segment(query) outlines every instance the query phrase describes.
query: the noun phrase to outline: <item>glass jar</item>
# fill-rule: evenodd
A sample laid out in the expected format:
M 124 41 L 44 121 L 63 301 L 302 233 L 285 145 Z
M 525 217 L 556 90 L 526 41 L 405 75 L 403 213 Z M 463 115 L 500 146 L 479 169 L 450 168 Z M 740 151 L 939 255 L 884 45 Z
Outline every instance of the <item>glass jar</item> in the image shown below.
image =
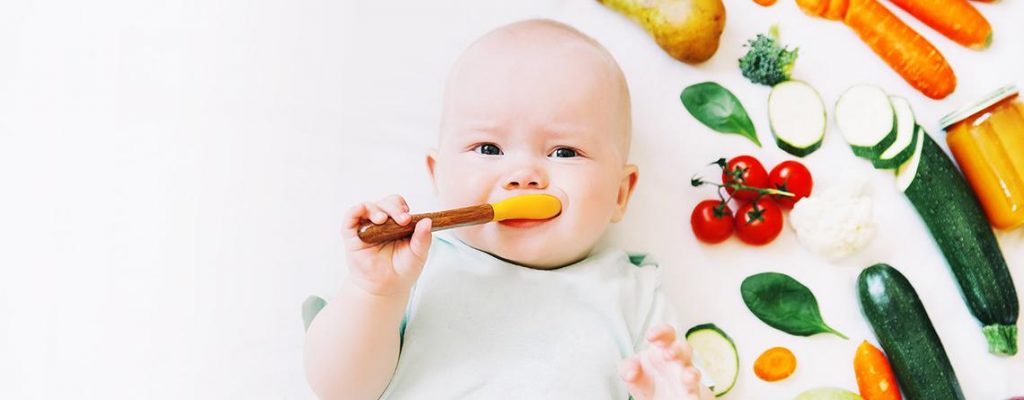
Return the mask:
M 952 154 L 972 187 L 993 226 L 1000 229 L 1010 229 L 1024 225 L 1024 107 L 1018 97 L 1018 89 L 1011 85 L 999 89 L 978 102 L 964 107 L 942 118 L 940 124 L 947 134 L 946 139 Z

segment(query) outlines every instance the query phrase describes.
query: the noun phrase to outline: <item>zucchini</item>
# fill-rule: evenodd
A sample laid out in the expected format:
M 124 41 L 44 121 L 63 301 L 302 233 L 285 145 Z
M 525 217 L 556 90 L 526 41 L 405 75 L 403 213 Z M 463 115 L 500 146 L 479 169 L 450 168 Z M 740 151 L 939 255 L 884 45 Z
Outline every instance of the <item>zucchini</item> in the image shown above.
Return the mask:
M 891 145 L 895 142 L 897 135 L 896 115 L 888 95 L 878 87 L 867 85 L 856 85 L 846 90 L 837 101 L 835 108 L 835 121 L 854 154 L 860 157 L 870 159 L 877 159 Z
M 897 124 L 897 133 L 896 140 L 876 159 L 871 159 L 873 166 L 877 169 L 895 169 L 911 157 L 915 149 L 919 127 L 917 125 L 913 111 L 908 101 L 902 97 L 890 96 L 890 100 L 896 116 Z
M 901 167 L 897 182 L 924 221 L 946 259 L 960 287 L 963 297 L 971 312 L 981 323 L 983 333 L 988 343 L 990 353 L 1000 355 L 1014 355 L 1017 351 L 1017 322 L 1019 311 L 1019 302 L 1013 281 L 995 236 L 981 207 L 966 181 L 946 154 L 928 134 L 922 130 L 917 150 L 905 166 Z
M 714 385 L 710 388 L 717 397 L 723 396 L 733 388 L 737 380 L 739 369 L 739 357 L 734 343 L 728 335 L 714 324 L 708 323 L 695 326 L 687 331 L 685 336 L 688 343 L 701 360 L 703 369 L 709 374 Z
M 799 157 L 803 157 L 812 153 L 822 145 L 827 123 L 826 110 L 818 92 L 809 85 L 801 81 L 791 80 L 775 85 L 771 90 L 768 101 L 768 113 L 771 130 L 779 148 L 792 155 Z
M 942 400 L 964 399 L 958 380 L 942 344 L 916 292 L 907 279 L 896 269 L 886 264 L 877 264 L 863 270 L 858 277 L 858 292 L 861 308 L 885 352 L 907 400 Z

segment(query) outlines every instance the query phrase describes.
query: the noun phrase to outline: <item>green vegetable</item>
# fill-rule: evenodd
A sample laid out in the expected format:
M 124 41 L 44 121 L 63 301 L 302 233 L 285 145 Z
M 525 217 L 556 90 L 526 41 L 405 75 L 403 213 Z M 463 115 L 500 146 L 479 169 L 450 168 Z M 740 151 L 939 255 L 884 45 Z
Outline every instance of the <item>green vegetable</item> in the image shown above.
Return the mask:
M 775 328 L 796 336 L 808 336 L 819 333 L 832 333 L 844 339 L 849 338 L 825 324 L 820 315 L 818 305 L 814 296 L 808 288 L 789 276 L 781 273 L 767 272 L 748 276 L 741 284 L 741 294 L 746 305 L 754 315 L 767 324 Z
M 827 124 L 826 111 L 818 92 L 809 85 L 801 81 L 791 80 L 774 86 L 769 94 L 768 105 L 768 111 L 770 126 L 779 148 L 794 156 L 803 157 L 812 153 L 820 147 L 823 141 Z
M 877 264 L 862 271 L 858 278 L 858 295 L 863 312 L 874 331 L 889 360 L 901 388 L 907 399 L 964 399 L 960 386 L 940 339 L 936 333 L 924 307 L 910 283 L 897 269 L 885 264 Z
M 792 70 L 798 54 L 798 49 L 789 50 L 779 45 L 778 30 L 777 26 L 772 26 L 768 35 L 758 34 L 755 39 L 749 40 L 745 46 L 749 48 L 746 54 L 738 60 L 742 74 L 754 83 L 772 86 L 790 79 Z
M 739 134 L 751 140 L 759 147 L 761 146 L 754 127 L 748 115 L 740 102 L 729 90 L 714 82 L 703 82 L 686 87 L 681 94 L 680 98 L 684 106 L 695 118 L 706 126 L 718 132 Z
M 979 203 L 966 181 L 946 154 L 925 131 L 921 130 L 915 154 L 898 170 L 897 183 L 924 221 L 946 259 L 960 287 L 963 297 L 971 312 L 983 325 L 982 330 L 988 343 L 990 353 L 1000 355 L 1014 355 L 1017 351 L 1017 322 L 1019 311 L 1019 302 L 1013 281 L 995 236 Z
M 817 388 L 806 391 L 797 396 L 794 400 L 862 400 L 862 396 L 847 390 L 838 388 L 826 387 Z
M 909 102 L 904 98 L 896 96 L 889 96 L 892 107 L 896 116 L 897 134 L 895 141 L 875 159 L 871 159 L 873 166 L 877 169 L 896 169 L 913 155 L 916 146 L 919 129 L 912 109 Z
M 717 397 L 723 396 L 731 390 L 735 384 L 739 371 L 739 357 L 734 343 L 728 335 L 714 324 L 709 323 L 697 325 L 691 328 L 685 333 L 686 340 L 703 363 L 702 367 L 710 376 L 715 384 L 711 389 Z
M 884 151 L 890 147 L 897 139 L 897 117 L 889 97 L 884 91 L 874 85 L 860 84 L 847 89 L 836 102 L 834 112 L 836 124 L 855 155 L 869 159 L 878 159 Z

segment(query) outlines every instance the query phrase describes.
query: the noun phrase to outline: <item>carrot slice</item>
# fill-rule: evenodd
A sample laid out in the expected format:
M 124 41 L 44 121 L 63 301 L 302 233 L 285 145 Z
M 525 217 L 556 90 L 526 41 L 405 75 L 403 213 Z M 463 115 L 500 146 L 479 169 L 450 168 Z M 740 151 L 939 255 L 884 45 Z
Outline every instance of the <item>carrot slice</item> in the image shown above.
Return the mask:
M 845 24 L 854 30 L 862 40 L 894 70 L 898 73 L 912 86 L 927 96 L 934 99 L 942 99 L 954 91 L 956 86 L 956 78 L 952 69 L 940 52 L 929 42 L 910 28 L 891 12 L 876 0 L 849 0 L 849 6 L 844 20 Z
M 756 375 L 764 381 L 772 382 L 784 379 L 792 375 L 796 368 L 796 359 L 793 353 L 789 349 L 782 347 L 774 347 L 767 350 L 758 357 L 754 364 L 754 370 Z
M 966 47 L 977 49 L 988 47 L 991 41 L 992 29 L 989 23 L 981 13 L 966 0 L 890 0 L 895 4 L 927 25 L 952 40 Z
M 755 3 L 762 6 L 767 7 L 771 6 L 775 4 L 777 0 L 754 0 Z
M 887 358 L 880 350 L 864 340 L 857 350 L 854 360 L 854 368 L 860 393 L 864 400 L 901 400 L 901 395 L 897 382 Z

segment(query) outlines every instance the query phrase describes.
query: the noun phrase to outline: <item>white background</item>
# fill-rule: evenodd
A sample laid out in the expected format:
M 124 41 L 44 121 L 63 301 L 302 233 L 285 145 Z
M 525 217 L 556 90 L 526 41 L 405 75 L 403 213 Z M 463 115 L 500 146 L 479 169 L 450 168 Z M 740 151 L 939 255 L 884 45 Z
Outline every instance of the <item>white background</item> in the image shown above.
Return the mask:
M 895 12 L 944 52 L 959 76 L 958 90 L 944 101 L 931 101 L 912 90 L 842 24 L 802 15 L 791 0 L 764 9 L 747 0 L 727 0 L 728 20 L 719 51 L 708 63 L 693 67 L 671 60 L 635 24 L 589 0 L 486 2 L 463 0 L 360 2 L 312 1 L 98 1 L 7 2 L 0 6 L 0 399 L 98 398 L 311 399 L 301 368 L 302 325 L 298 306 L 309 293 L 329 298 L 346 273 L 338 234 L 341 212 L 357 201 L 404 193 L 415 211 L 431 211 L 435 205 L 424 168 L 423 151 L 434 143 L 443 81 L 457 54 L 476 37 L 501 24 L 531 17 L 549 17 L 572 24 L 605 44 L 624 68 L 633 94 L 635 129 L 632 158 L 642 173 L 629 215 L 608 237 L 609 244 L 653 253 L 666 269 L 668 291 L 687 325 L 713 321 L 734 337 L 740 350 L 742 372 L 730 399 L 786 399 L 806 389 L 825 385 L 856 389 L 851 360 L 859 340 L 873 337 L 860 312 L 854 292 L 856 274 L 869 264 L 883 260 L 901 269 L 915 285 L 940 334 L 968 399 L 998 399 L 1024 394 L 1024 355 L 1002 359 L 988 354 L 977 322 L 970 316 L 935 245 L 909 203 L 893 188 L 892 178 L 854 157 L 832 127 L 821 150 L 805 159 L 821 189 L 858 173 L 870 179 L 879 233 L 869 248 L 833 266 L 805 251 L 788 229 L 770 247 L 752 248 L 733 240 L 718 246 L 698 245 L 689 230 L 688 215 L 694 204 L 714 195 L 688 186 L 688 178 L 715 158 L 751 152 L 770 166 L 788 157 L 772 144 L 764 111 L 768 88 L 747 83 L 736 66 L 744 41 L 779 21 L 784 42 L 801 48 L 794 75 L 818 88 L 830 110 L 843 88 L 866 81 L 908 98 L 925 128 L 943 143 L 938 117 L 1006 83 L 1024 84 L 1024 3 L 975 4 L 995 27 L 995 43 L 982 53 L 961 48 L 899 11 Z M 754 318 L 742 303 L 737 287 L 745 276 L 767 270 L 786 272 L 816 292 L 826 322 L 851 337 L 848 342 L 826 334 L 802 339 L 773 330 Z M 732 90 L 746 106 L 766 146 L 758 150 L 743 138 L 712 133 L 687 114 L 677 99 L 685 85 L 714 79 Z M 776 344 L 792 348 L 800 361 L 796 375 L 780 383 L 762 383 L 750 372 L 753 358 Z M 1024 289 L 1024 229 L 998 235 L 1019 289 Z

